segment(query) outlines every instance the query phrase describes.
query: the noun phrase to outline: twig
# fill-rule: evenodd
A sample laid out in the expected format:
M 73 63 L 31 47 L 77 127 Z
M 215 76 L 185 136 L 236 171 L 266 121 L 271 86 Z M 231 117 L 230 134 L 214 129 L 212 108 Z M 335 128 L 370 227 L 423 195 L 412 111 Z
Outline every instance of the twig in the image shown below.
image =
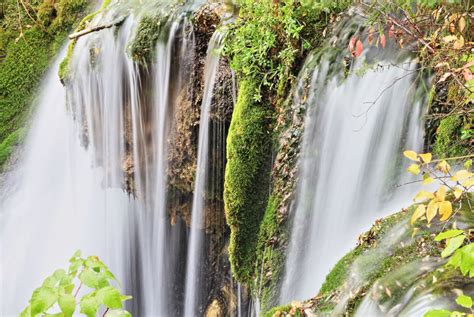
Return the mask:
M 124 18 L 116 22 L 110 23 L 112 24 L 101 25 L 90 28 L 85 29 L 69 35 L 69 39 L 73 40 L 93 32 L 99 31 L 104 29 L 113 27 L 119 25 L 123 23 L 125 19 Z
M 50 35 L 48 31 L 44 28 L 44 26 L 39 23 L 36 19 L 32 17 L 28 9 L 23 1 L 24 0 L 19 0 L 21 3 L 26 13 L 31 20 L 47 34 Z

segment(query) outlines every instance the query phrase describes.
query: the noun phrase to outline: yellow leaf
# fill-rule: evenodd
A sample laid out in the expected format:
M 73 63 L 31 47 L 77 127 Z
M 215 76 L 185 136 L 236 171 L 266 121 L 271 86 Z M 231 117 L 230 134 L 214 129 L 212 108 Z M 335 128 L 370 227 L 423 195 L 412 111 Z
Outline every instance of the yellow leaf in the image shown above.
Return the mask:
M 463 186 L 467 188 L 474 186 L 474 178 L 470 178 L 472 179 L 469 179 L 462 183 L 462 187 Z
M 464 31 L 466 24 L 466 22 L 464 18 L 462 17 L 461 17 L 458 22 L 458 28 L 461 33 Z
M 439 212 L 441 216 L 440 220 L 442 221 L 446 221 L 452 214 L 452 206 L 451 202 L 447 201 L 442 201 L 444 202 L 439 203 Z
M 443 41 L 446 43 L 452 42 L 457 40 L 458 39 L 457 37 L 453 35 L 451 35 L 443 37 Z
M 446 193 L 446 188 L 443 186 L 441 186 L 437 191 L 435 195 L 436 199 L 436 201 L 440 202 L 445 201 Z
M 425 215 L 426 207 L 424 204 L 419 204 L 421 205 L 418 205 L 411 218 L 411 224 L 413 224 L 417 220 L 424 215 Z
M 429 224 L 436 215 L 439 207 L 439 203 L 432 201 L 428 204 L 428 206 L 426 210 L 426 217 Z
M 411 160 L 415 161 L 419 161 L 417 153 L 413 151 L 408 150 L 403 152 L 404 156 Z
M 454 190 L 454 195 L 456 199 L 459 199 L 461 196 L 463 192 L 461 189 L 458 188 Z
M 419 155 L 421 158 L 423 163 L 430 163 L 432 159 L 432 155 L 431 153 L 427 153 L 425 154 L 419 154 Z
M 432 178 L 427 174 L 425 174 L 423 178 L 423 184 L 425 185 L 432 184 L 430 183 L 434 182 L 433 178 Z
M 453 47 L 455 49 L 460 49 L 464 47 L 464 38 L 462 35 L 454 42 Z
M 412 164 L 412 166 L 411 164 L 407 170 L 409 172 L 413 174 L 414 175 L 418 175 L 420 173 L 420 169 L 418 164 Z
M 460 170 L 453 175 L 451 179 L 454 181 L 461 181 L 466 179 L 474 175 L 466 170 Z
M 440 171 L 446 174 L 448 173 L 451 167 L 450 166 L 445 160 L 444 160 L 437 164 L 435 168 Z
M 414 199 L 414 201 L 424 200 L 429 199 L 433 199 L 434 197 L 433 193 L 423 190 L 421 190 L 421 191 L 417 193 Z

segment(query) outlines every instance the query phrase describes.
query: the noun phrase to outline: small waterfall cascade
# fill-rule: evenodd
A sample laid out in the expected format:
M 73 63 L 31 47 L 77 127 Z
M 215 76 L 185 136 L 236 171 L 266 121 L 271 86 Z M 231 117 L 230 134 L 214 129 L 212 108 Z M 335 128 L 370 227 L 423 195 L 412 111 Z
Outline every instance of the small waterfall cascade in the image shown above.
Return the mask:
M 134 296 L 126 308 L 137 316 L 176 316 L 201 314 L 211 297 L 209 289 L 231 278 L 227 269 L 204 281 L 203 267 L 207 276 L 228 260 L 221 258 L 226 232 L 222 198 L 225 163 L 225 143 L 228 126 L 226 105 L 213 103 L 214 87 L 218 88 L 218 94 L 231 96 L 233 90 L 222 83 L 215 84 L 217 71 L 220 66 L 219 52 L 225 34 L 217 31 L 210 41 L 201 32 L 199 40 L 190 17 L 204 1 L 188 1 L 184 4 L 177 4 L 172 1 L 146 1 L 142 3 L 113 1 L 106 10 L 91 21 L 91 25 L 114 25 L 78 38 L 69 61 L 68 77 L 63 88 L 56 75 L 65 51 L 52 67 L 44 82 L 38 108 L 25 149 L 25 158 L 16 170 L 10 174 L 0 200 L 1 234 L 1 315 L 15 315 L 24 308 L 32 292 L 55 268 L 67 266 L 67 260 L 75 250 L 80 249 L 86 254 L 95 254 L 106 262 L 122 283 L 123 292 Z M 191 154 L 195 146 L 197 154 L 196 179 L 189 178 L 195 184 L 189 190 L 191 198 L 186 197 L 172 180 L 183 161 L 192 169 L 190 158 L 179 158 L 177 143 L 183 145 L 195 130 L 199 131 L 198 143 L 180 147 Z M 150 43 L 148 38 L 143 39 L 143 20 L 152 19 L 158 35 L 152 55 L 136 57 L 135 46 Z M 202 47 L 208 47 L 208 56 L 203 65 L 203 87 L 199 87 L 198 57 L 197 40 Z M 177 215 L 183 208 L 190 206 L 187 219 L 185 213 Z M 21 237 L 17 236 L 19 223 L 23 227 Z M 201 103 L 194 108 L 195 99 Z M 216 258 L 208 259 L 210 252 Z
M 306 99 L 307 111 L 300 161 L 299 179 L 292 208 L 293 218 L 284 276 L 280 293 L 280 302 L 285 303 L 295 299 L 303 300 L 316 294 L 333 265 L 354 245 L 358 234 L 368 229 L 375 220 L 396 210 L 410 202 L 412 189 L 406 186 L 396 189 L 396 184 L 402 184 L 410 180 L 405 171 L 407 167 L 402 156 L 403 149 L 421 150 L 423 140 L 423 98 L 416 99 L 417 64 L 406 57 L 399 57 L 388 47 L 383 51 L 367 45 L 361 57 L 354 60 L 348 75 L 344 80 L 334 74 L 341 73 L 339 63 L 324 53 L 319 61 L 308 61 L 305 67 L 312 67 L 313 71 L 308 95 L 295 97 Z M 379 61 L 374 61 L 374 55 L 383 58 Z
M 203 98 L 201 108 L 199 137 L 198 146 L 197 166 L 192 209 L 192 218 L 189 238 L 185 290 L 185 308 L 184 312 L 185 316 L 196 316 L 201 310 L 196 306 L 202 301 L 197 297 L 200 295 L 201 287 L 204 278 L 203 271 L 201 267 L 203 263 L 202 232 L 204 226 L 205 208 L 205 197 L 209 179 L 209 169 L 210 121 L 210 114 L 216 75 L 218 69 L 220 56 L 220 50 L 222 46 L 224 36 L 224 32 L 216 31 L 213 35 L 209 43 L 204 73 L 205 82 Z

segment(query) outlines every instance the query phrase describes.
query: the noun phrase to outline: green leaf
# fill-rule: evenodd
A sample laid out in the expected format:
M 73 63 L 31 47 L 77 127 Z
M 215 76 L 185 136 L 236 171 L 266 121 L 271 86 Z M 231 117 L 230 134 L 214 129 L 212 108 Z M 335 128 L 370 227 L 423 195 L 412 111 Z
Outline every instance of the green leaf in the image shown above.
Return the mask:
M 456 302 L 459 305 L 466 308 L 470 308 L 473 306 L 473 302 L 472 298 L 466 295 L 461 295 L 457 297 Z
M 435 237 L 435 241 L 441 241 L 446 239 L 455 237 L 465 232 L 462 230 L 448 230 L 450 231 L 446 231 L 439 234 Z
M 451 313 L 450 311 L 444 310 L 432 310 L 425 313 L 424 317 L 450 317 Z
M 460 254 L 459 266 L 463 275 L 467 276 L 468 275 L 472 277 L 473 275 L 474 277 L 474 244 L 472 243 L 466 246 L 455 252 Z
M 89 317 L 95 317 L 97 312 L 98 308 L 100 305 L 96 297 L 96 292 L 87 295 L 81 298 L 80 305 L 81 309 L 80 312 L 83 313 Z
M 465 235 L 461 235 L 456 237 L 448 239 L 447 245 L 443 251 L 442 250 L 441 257 L 443 257 L 444 258 L 449 256 L 460 247 L 463 243 L 465 239 Z
M 84 269 L 79 275 L 79 280 L 85 285 L 91 288 L 97 288 L 99 284 L 99 279 L 98 274 L 88 269 Z
M 128 311 L 122 310 L 111 310 L 107 313 L 107 317 L 132 317 L 132 316 Z
M 66 317 L 68 317 L 72 316 L 76 308 L 76 301 L 74 297 L 70 294 L 62 294 L 64 295 L 60 295 L 58 302 L 59 306 Z
M 108 286 L 101 289 L 97 291 L 97 296 L 98 300 L 106 306 L 111 309 L 121 309 L 122 307 L 122 300 L 120 292 L 112 286 Z
M 60 281 L 66 276 L 66 272 L 62 269 L 58 269 L 60 270 L 56 270 L 53 274 L 54 277 L 59 281 Z
M 132 299 L 134 297 L 126 295 L 121 295 L 121 300 L 122 302 L 128 300 Z
M 43 286 L 36 289 L 33 293 L 30 301 L 31 311 L 31 315 L 34 316 L 41 313 L 47 311 L 50 307 L 54 305 L 57 300 L 57 291 L 51 287 Z
M 27 306 L 21 313 L 19 316 L 20 317 L 31 317 L 31 310 L 30 306 Z

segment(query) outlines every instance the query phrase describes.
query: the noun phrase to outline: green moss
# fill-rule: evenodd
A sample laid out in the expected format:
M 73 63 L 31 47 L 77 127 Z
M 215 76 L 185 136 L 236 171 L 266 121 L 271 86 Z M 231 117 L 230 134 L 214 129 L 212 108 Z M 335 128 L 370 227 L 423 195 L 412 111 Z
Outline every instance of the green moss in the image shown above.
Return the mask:
M 18 21 L 17 1 L 7 1 L 5 15 L 0 20 L 0 49 L 4 56 L 0 64 L 0 171 L 17 141 L 29 111 L 32 100 L 39 83 L 52 58 L 57 51 L 74 21 L 76 21 L 85 7 L 87 2 L 83 0 L 63 0 L 55 2 L 47 0 L 31 2 L 32 16 L 37 12 L 38 20 L 33 22 L 25 12 L 20 11 L 21 25 Z M 25 24 L 30 24 L 31 28 L 24 28 Z
M 270 111 L 252 99 L 256 87 L 251 81 L 244 81 L 240 83 L 238 100 L 235 106 L 227 142 L 227 163 L 225 175 L 224 197 L 227 222 L 231 228 L 230 247 L 229 245 L 230 260 L 234 274 L 239 281 L 246 281 L 252 276 L 258 232 L 268 198 L 269 187 L 271 152 L 271 145 L 270 124 L 272 120 Z
M 273 317 L 276 313 L 280 312 L 281 313 L 287 313 L 291 310 L 292 306 L 290 305 L 282 305 L 284 306 L 275 307 L 268 311 L 263 314 L 263 317 Z
M 66 81 L 69 70 L 69 64 L 77 39 L 74 39 L 70 41 L 67 49 L 67 53 L 65 57 L 60 64 L 58 74 L 61 81 Z M 106 9 L 109 4 L 110 4 L 111 0 L 104 0 L 100 8 L 96 11 L 89 14 L 82 19 L 75 30 L 76 33 L 84 29 L 89 22 L 95 17 Z M 83 1 L 81 0 L 66 0 L 69 1 Z
M 138 26 L 137 30 L 136 35 L 131 45 L 131 54 L 133 59 L 138 62 L 146 65 L 152 61 L 154 54 L 154 50 L 160 34 L 160 30 L 164 22 L 163 23 L 164 18 L 147 16 L 142 18 Z
M 437 130 L 435 143 L 433 149 L 434 154 L 440 158 L 461 156 L 466 154 L 467 150 L 465 146 L 465 142 L 461 141 L 461 132 L 463 125 L 463 120 L 461 116 L 451 115 L 441 120 L 440 124 Z
M 9 134 L 7 138 L 3 140 L 3 141 L 0 145 L 0 169 L 1 171 L 4 167 L 3 165 L 5 164 L 13 151 L 15 146 L 23 139 L 24 131 L 23 129 L 19 129 Z

